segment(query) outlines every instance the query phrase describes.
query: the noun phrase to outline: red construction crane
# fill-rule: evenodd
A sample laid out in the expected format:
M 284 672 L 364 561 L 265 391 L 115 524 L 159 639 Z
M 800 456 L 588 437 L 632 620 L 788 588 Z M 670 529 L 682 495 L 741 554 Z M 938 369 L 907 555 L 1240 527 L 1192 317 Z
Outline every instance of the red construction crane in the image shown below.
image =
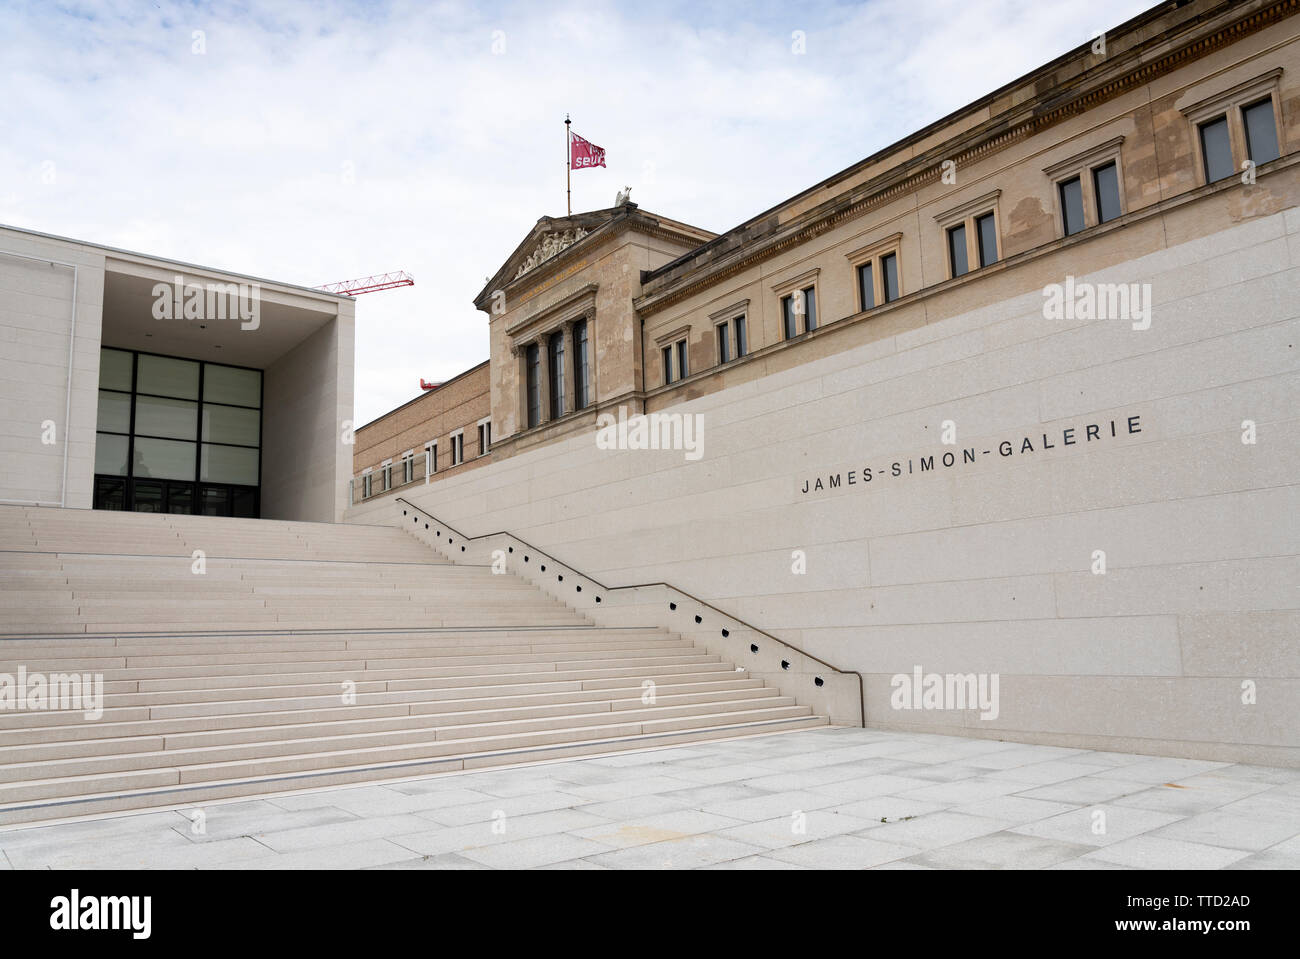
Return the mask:
M 316 288 L 328 292 L 352 296 L 389 289 L 414 285 L 414 278 L 404 270 L 322 285 Z

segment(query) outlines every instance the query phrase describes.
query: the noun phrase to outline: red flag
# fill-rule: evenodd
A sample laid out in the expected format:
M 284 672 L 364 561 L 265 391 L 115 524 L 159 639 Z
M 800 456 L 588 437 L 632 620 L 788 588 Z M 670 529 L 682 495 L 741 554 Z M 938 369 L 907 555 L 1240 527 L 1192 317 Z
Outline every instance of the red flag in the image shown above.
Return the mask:
M 595 145 L 575 133 L 572 133 L 570 143 L 570 169 L 574 170 L 598 167 L 606 167 L 604 148 Z

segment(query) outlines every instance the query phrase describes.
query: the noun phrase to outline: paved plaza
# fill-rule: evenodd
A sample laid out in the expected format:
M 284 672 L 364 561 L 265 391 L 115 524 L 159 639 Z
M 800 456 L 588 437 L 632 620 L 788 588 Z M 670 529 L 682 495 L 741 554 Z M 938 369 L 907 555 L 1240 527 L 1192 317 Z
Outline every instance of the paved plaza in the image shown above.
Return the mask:
M 887 869 L 1213 869 L 1300 868 L 1300 770 L 852 728 L 825 728 L 657 750 L 210 804 L 200 810 L 178 809 L 0 831 L 0 868 L 315 869 L 513 869 L 874 868 Z

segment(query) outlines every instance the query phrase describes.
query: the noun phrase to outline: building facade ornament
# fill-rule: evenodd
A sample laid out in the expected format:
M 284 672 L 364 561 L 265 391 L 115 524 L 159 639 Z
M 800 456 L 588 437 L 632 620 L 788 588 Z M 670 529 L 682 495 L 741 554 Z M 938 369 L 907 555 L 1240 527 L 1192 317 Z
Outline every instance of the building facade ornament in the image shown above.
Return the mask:
M 531 254 L 520 266 L 515 275 L 515 279 L 558 254 L 569 246 L 586 236 L 588 231 L 580 226 L 559 232 L 547 233 L 539 242 Z

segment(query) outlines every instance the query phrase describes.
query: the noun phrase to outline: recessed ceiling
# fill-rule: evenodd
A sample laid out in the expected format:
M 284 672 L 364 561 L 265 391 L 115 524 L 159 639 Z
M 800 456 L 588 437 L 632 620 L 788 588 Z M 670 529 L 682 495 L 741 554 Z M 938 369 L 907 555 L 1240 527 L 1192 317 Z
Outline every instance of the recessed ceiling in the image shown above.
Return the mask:
M 175 318 L 155 318 L 155 285 L 161 282 L 173 285 L 174 275 L 163 276 L 160 271 L 141 270 L 155 275 L 117 272 L 111 266 L 105 271 L 102 345 L 265 369 L 337 316 L 338 304 L 329 300 L 314 301 L 311 297 L 261 288 L 255 301 L 236 302 L 217 290 L 210 297 L 205 286 L 203 318 Z M 190 272 L 183 277 L 184 284 L 220 283 L 224 278 L 198 276 Z M 239 318 L 241 304 L 246 312 L 256 308 L 256 322 Z M 282 301 L 297 298 L 302 305 L 292 305 Z M 230 277 L 229 282 L 238 283 L 242 278 Z

